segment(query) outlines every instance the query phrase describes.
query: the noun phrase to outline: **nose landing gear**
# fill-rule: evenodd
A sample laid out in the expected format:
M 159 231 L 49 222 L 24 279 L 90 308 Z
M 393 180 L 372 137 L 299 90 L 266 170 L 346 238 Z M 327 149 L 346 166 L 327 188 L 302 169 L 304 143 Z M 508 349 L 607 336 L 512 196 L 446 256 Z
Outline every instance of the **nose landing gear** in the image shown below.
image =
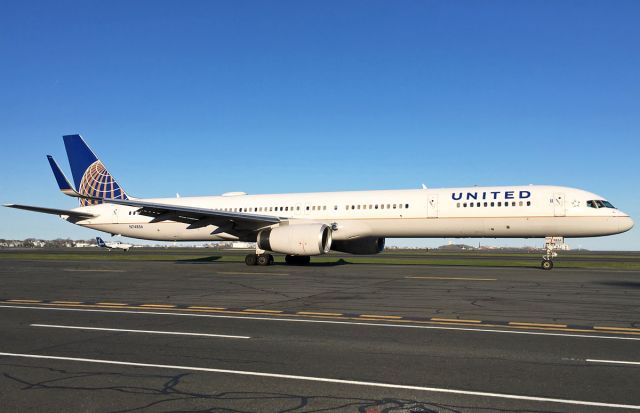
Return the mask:
M 545 248 L 546 252 L 541 263 L 541 268 L 544 270 L 551 270 L 554 265 L 552 259 L 559 255 L 554 251 L 564 245 L 564 237 L 545 237 Z

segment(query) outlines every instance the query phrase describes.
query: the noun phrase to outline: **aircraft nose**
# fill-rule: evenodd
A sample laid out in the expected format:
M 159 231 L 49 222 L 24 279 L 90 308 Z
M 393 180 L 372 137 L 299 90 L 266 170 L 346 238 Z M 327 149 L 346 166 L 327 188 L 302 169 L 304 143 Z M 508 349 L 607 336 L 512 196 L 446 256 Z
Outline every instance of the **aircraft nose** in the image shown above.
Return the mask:
M 619 223 L 618 224 L 620 232 L 625 232 L 631 229 L 634 225 L 634 221 L 628 216 L 623 216 L 625 217 L 620 217 Z

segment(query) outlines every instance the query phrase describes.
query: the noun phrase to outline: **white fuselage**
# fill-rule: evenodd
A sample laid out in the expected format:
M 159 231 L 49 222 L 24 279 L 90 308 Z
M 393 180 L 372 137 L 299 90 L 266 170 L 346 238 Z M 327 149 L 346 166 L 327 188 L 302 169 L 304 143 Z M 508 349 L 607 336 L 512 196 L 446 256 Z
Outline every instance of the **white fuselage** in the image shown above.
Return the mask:
M 333 240 L 345 240 L 369 236 L 401 238 L 442 237 L 517 237 L 528 238 L 552 236 L 573 237 L 586 237 L 608 235 L 624 232 L 633 226 L 633 222 L 628 215 L 614 208 L 596 208 L 588 206 L 587 201 L 605 199 L 599 196 L 582 190 L 567 187 L 529 185 L 525 186 L 481 187 L 343 192 L 216 196 L 149 199 L 145 201 L 288 218 L 290 224 L 318 222 L 334 225 Z M 141 239 L 182 241 L 238 240 L 237 236 L 228 234 L 214 226 L 187 229 L 188 224 L 170 221 L 151 222 L 152 218 L 136 214 L 138 208 L 109 204 L 76 208 L 99 216 L 77 224 L 105 232 Z M 254 237 L 242 241 L 256 241 Z

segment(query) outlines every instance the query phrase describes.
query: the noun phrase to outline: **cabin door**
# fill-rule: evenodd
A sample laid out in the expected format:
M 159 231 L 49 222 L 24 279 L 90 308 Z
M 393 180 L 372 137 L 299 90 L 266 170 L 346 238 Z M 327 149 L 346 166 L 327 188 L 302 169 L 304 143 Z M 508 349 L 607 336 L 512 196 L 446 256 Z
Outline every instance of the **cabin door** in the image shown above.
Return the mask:
M 112 222 L 113 224 L 117 224 L 118 222 L 118 208 L 116 207 L 113 208 L 112 218 Z
M 565 216 L 566 214 L 565 201 L 565 197 L 564 193 L 554 193 L 553 198 L 554 216 Z
M 438 216 L 438 195 L 436 194 L 431 194 L 433 195 L 428 195 L 427 210 L 427 218 L 437 218 Z

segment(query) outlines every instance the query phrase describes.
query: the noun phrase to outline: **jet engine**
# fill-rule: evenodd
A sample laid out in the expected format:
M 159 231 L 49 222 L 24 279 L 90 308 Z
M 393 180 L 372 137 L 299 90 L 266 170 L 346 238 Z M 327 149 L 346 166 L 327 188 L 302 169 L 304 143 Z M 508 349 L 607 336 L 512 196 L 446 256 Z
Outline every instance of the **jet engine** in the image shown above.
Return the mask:
M 266 229 L 262 231 L 258 234 L 257 241 L 258 248 L 269 251 L 293 255 L 311 256 L 324 254 L 329 252 L 332 244 L 332 230 L 328 225 L 322 224 L 295 224 Z
M 377 237 L 364 237 L 350 240 L 332 241 L 331 249 L 335 251 L 344 252 L 359 255 L 368 255 L 377 254 L 383 251 L 385 244 L 385 238 Z

